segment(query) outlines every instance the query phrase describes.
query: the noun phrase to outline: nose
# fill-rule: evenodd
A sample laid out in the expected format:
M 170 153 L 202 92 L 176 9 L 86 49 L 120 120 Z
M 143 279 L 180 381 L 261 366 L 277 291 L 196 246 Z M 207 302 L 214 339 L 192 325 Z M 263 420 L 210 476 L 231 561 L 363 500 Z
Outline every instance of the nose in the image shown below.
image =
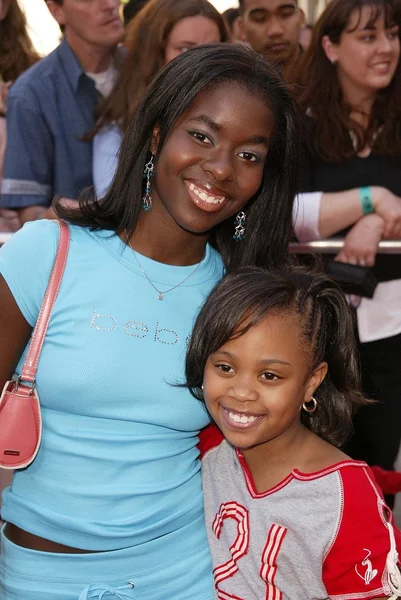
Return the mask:
M 203 167 L 206 172 L 210 173 L 214 180 L 218 182 L 229 181 L 235 181 L 235 172 L 234 161 L 231 152 L 227 149 L 216 149 L 208 159 L 204 161 Z
M 276 17 L 272 17 L 268 22 L 267 29 L 267 33 L 268 37 L 279 37 L 283 36 L 284 32 L 284 29 L 282 24 L 281 19 L 280 19 Z
M 253 402 L 258 399 L 258 392 L 251 383 L 251 382 L 244 378 L 240 380 L 236 378 L 236 382 L 234 380 L 228 390 L 228 396 L 236 401 L 240 403 Z
M 378 39 L 378 52 L 384 54 L 388 54 L 392 52 L 393 48 L 391 41 L 385 33 L 383 33 Z

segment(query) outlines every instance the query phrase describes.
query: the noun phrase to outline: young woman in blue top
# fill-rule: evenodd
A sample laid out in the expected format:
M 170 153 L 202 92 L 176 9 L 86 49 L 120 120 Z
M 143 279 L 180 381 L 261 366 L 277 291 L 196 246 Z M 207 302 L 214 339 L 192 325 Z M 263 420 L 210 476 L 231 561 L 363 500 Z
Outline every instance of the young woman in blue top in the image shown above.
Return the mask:
M 221 45 L 197 47 L 170 62 L 155 79 L 124 135 L 118 168 L 109 193 L 99 202 L 88 193 L 81 198 L 79 211 L 56 205 L 59 215 L 69 221 L 71 240 L 68 261 L 42 352 L 36 382 L 42 405 L 43 435 L 40 451 L 31 466 L 17 473 L 3 496 L 2 518 L 7 522 L 2 534 L 0 593 L 2 600 L 138 599 L 211 600 L 213 596 L 211 565 L 204 524 L 203 503 L 197 445 L 199 430 L 209 422 L 205 409 L 185 391 L 169 384 L 182 379 L 186 342 L 199 307 L 224 271 L 242 265 L 279 265 L 287 260 L 297 163 L 296 122 L 292 101 L 277 74 L 262 58 L 241 46 Z M 25 348 L 38 314 L 56 251 L 59 227 L 52 221 L 28 223 L 0 251 L 0 348 L 0 385 L 20 370 Z

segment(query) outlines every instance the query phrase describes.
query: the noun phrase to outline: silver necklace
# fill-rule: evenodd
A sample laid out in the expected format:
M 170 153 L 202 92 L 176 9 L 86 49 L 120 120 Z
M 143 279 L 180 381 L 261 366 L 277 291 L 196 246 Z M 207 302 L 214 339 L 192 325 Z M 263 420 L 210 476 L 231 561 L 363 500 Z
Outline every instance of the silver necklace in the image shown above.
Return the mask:
M 162 291 L 157 288 L 151 280 L 144 269 L 140 263 L 135 251 L 132 246 L 127 235 L 127 245 L 131 248 L 134 257 L 141 271 L 150 284 L 158 294 L 158 300 L 163 300 L 164 295 L 180 286 L 192 276 L 196 271 L 199 267 L 206 255 L 206 249 L 204 255 L 202 259 L 194 268 L 184 279 L 174 286 L 166 290 Z

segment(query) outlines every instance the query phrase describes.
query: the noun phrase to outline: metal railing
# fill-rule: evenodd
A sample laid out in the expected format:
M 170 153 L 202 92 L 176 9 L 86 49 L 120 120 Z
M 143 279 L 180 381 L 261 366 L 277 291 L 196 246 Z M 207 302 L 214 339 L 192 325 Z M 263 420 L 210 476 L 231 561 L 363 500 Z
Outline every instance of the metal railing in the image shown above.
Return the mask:
M 332 238 L 325 240 L 320 240 L 308 242 L 294 242 L 290 244 L 290 252 L 300 254 L 308 254 L 312 253 L 321 254 L 338 254 L 343 247 L 344 243 L 344 238 Z M 401 240 L 386 240 L 379 243 L 378 252 L 380 254 L 401 254 Z
M 308 242 L 294 242 L 290 244 L 290 253 L 307 254 L 313 253 L 320 254 L 337 254 L 342 248 L 344 244 L 343 238 L 332 238 L 325 240 L 320 240 Z M 386 240 L 379 243 L 378 252 L 380 254 L 401 254 L 401 240 Z M 0 246 L 6 242 L 13 235 L 12 233 L 0 232 Z

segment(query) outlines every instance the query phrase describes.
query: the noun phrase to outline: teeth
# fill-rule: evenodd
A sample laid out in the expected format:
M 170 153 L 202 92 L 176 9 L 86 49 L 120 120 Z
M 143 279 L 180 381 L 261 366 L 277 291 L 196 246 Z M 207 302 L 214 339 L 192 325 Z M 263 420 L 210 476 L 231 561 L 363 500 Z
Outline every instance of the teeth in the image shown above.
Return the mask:
M 220 198 L 213 196 L 208 196 L 205 191 L 201 190 L 192 183 L 191 183 L 189 187 L 190 191 L 194 192 L 201 200 L 207 203 L 212 204 L 220 204 L 224 202 L 225 198 Z
M 379 69 L 380 70 L 389 68 L 389 63 L 379 63 L 375 65 L 373 65 L 374 70 L 375 69 Z
M 227 415 L 228 414 L 230 419 L 237 423 L 246 424 L 255 422 L 257 418 L 256 416 L 252 416 L 240 415 L 236 413 L 230 412 L 232 411 L 227 411 Z

